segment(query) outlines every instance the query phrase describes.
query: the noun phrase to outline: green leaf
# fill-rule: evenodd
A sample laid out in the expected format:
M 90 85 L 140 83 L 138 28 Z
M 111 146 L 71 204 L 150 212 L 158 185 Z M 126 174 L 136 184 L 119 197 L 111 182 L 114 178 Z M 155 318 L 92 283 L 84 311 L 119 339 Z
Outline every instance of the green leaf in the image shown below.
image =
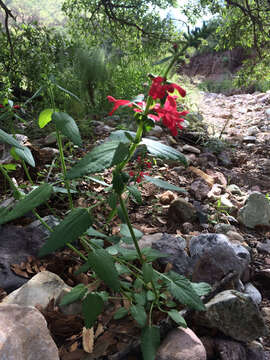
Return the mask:
M 33 96 L 26 101 L 25 101 L 24 105 L 26 105 L 34 99 L 42 92 L 43 88 L 43 86 L 41 86 L 34 94 Z
M 127 243 L 133 243 L 133 242 L 130 231 L 127 224 L 121 224 L 120 231 L 120 233 L 122 236 L 121 240 Z M 133 227 L 133 231 L 136 238 L 138 241 L 143 235 L 144 234 L 140 231 L 134 228 Z
M 96 177 L 92 176 L 90 176 L 86 178 L 92 181 L 100 184 L 106 187 L 110 187 L 111 186 L 100 179 Z
M 92 227 L 91 227 L 85 232 L 90 236 L 91 236 L 107 239 L 108 237 L 108 236 L 96 230 Z
M 147 315 L 143 306 L 138 304 L 137 305 L 133 305 L 130 307 L 130 311 L 131 315 L 136 321 L 139 325 L 140 327 L 144 327 L 146 323 L 147 319 Z
M 52 115 L 55 111 L 54 109 L 48 108 L 46 109 L 44 109 L 40 114 L 38 119 L 38 123 L 40 128 L 44 128 L 52 119 Z
M 144 306 L 146 303 L 146 293 L 144 292 L 140 292 L 142 293 L 136 293 L 134 294 L 134 298 L 137 304 L 140 305 Z
M 113 178 L 112 180 L 113 188 L 116 194 L 121 195 L 124 189 L 125 185 L 124 181 L 123 180 L 122 173 L 121 173 L 116 170 L 114 171 L 113 172 Z
M 164 63 L 168 61 L 173 58 L 173 56 L 169 56 L 167 57 L 166 57 L 152 64 L 153 65 L 159 65 Z
M 72 117 L 66 113 L 62 112 L 54 112 L 52 115 L 52 119 L 55 124 L 57 129 L 64 135 L 72 141 L 75 145 L 82 146 L 82 142 L 78 127 L 76 123 Z
M 168 254 L 162 253 L 159 251 L 155 249 L 153 249 L 149 247 L 144 247 L 146 248 L 141 249 L 142 254 L 146 257 L 146 260 L 150 262 L 154 261 L 159 258 L 164 257 L 168 257 Z
M 112 192 L 109 197 L 108 199 L 108 203 L 110 207 L 110 208 L 114 210 L 116 208 L 118 200 L 118 197 L 116 193 L 114 192 Z
M 174 309 L 173 309 L 169 311 L 168 310 L 168 314 L 172 319 L 173 320 L 179 325 L 185 328 L 187 328 L 187 325 L 185 319 L 178 313 L 180 312 Z
M 148 289 L 146 296 L 147 296 L 147 300 L 150 301 L 156 300 L 154 299 L 156 298 L 154 293 L 155 292 L 153 292 L 149 290 Z
M 122 247 L 118 247 L 118 252 L 120 252 L 120 253 L 124 259 L 128 261 L 137 259 L 138 258 L 138 254 L 136 250 L 128 249 Z
M 142 204 L 142 199 L 141 194 L 137 187 L 138 186 L 133 185 L 131 186 L 127 186 L 127 188 L 132 197 L 137 204 Z
M 145 327 L 142 332 L 141 337 L 141 348 L 144 360 L 155 360 L 157 351 L 159 347 L 160 343 L 160 331 L 158 327 L 157 326 L 153 326 L 151 327 Z
M 115 152 L 118 146 L 119 141 L 112 142 L 107 142 L 96 147 L 92 150 L 72 168 L 68 171 L 67 176 L 68 179 L 72 179 L 76 178 L 92 173 L 96 173 L 110 167 Z
M 35 167 L 35 161 L 31 152 L 29 148 L 25 147 L 22 148 L 24 149 L 16 148 L 15 146 L 14 151 L 18 157 L 26 162 L 33 167 Z
M 69 95 L 73 97 L 78 101 L 81 102 L 81 100 L 74 94 L 68 90 L 64 88 L 57 84 L 55 84 L 58 88 Z
M 114 154 L 114 156 L 112 160 L 111 165 L 112 166 L 119 164 L 126 159 L 129 153 L 129 144 L 120 142 Z
M 182 188 L 176 186 L 160 179 L 159 178 L 155 178 L 151 177 L 145 175 L 144 178 L 147 181 L 154 184 L 155 185 L 161 188 L 174 191 L 182 192 L 186 192 L 186 190 Z
M 183 304 L 188 306 L 197 310 L 201 310 L 201 311 L 205 310 L 205 307 L 200 298 L 194 290 L 189 280 L 182 276 L 172 271 L 171 271 L 165 276 L 171 280 L 171 281 L 168 282 L 168 289 L 175 299 L 176 299 Z
M 78 284 L 78 285 L 71 289 L 71 291 L 64 296 L 61 301 L 59 305 L 62 306 L 70 304 L 78 300 L 82 299 L 87 292 L 88 290 L 85 286 L 84 284 Z
M 91 328 L 94 324 L 97 318 L 102 312 L 104 307 L 104 303 L 102 299 L 99 295 L 95 294 L 88 294 L 86 298 L 85 298 L 83 302 L 82 311 L 85 323 L 85 327 L 87 328 Z
M 8 171 L 11 171 L 16 170 L 17 166 L 17 164 L 5 164 L 1 165 Z
M 113 317 L 116 320 L 118 320 L 124 317 L 128 314 L 128 310 L 126 308 L 122 307 L 120 307 L 115 313 Z
M 113 258 L 108 253 L 108 252 L 103 249 L 99 249 L 97 250 L 89 253 L 87 262 L 90 266 L 92 270 L 94 270 L 99 277 L 111 288 L 115 291 L 119 291 L 120 289 L 120 282 L 119 280 L 117 271 L 115 267 Z
M 208 284 L 203 282 L 199 283 L 192 283 L 191 281 L 191 285 L 194 290 L 197 294 L 199 296 L 203 296 L 208 294 L 212 289 L 212 287 Z
M 63 247 L 68 243 L 72 243 L 74 241 L 88 229 L 92 223 L 92 219 L 88 211 L 84 208 L 76 208 L 71 211 L 60 224 L 55 227 L 52 233 L 46 241 L 46 242 L 40 250 L 39 252 L 39 256 L 43 256 L 53 252 Z
M 49 199 L 52 193 L 52 186 L 48 184 L 43 184 L 28 194 L 21 200 L 17 202 L 12 210 L 3 217 L 1 215 L 0 224 L 0 225 L 20 217 L 39 206 L 40 205 Z
M 4 131 L 0 129 L 0 143 L 6 143 L 12 146 L 14 146 L 20 149 L 24 149 L 24 146 L 20 145 L 20 143 L 12 136 Z
M 144 281 L 147 283 L 151 282 L 153 279 L 153 268 L 151 264 L 144 262 L 146 263 L 144 263 L 142 268 Z

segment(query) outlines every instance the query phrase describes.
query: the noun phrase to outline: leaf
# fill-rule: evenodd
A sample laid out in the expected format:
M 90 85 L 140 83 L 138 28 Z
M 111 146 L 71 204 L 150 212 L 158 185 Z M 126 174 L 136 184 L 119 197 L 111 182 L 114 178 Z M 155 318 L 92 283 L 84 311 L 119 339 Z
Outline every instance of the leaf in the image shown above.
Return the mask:
M 159 65 L 164 63 L 168 61 L 173 58 L 173 56 L 169 56 L 167 57 L 166 57 L 152 64 L 153 65 Z
M 136 293 L 134 294 L 134 298 L 137 304 L 140 305 L 144 306 L 146 303 L 146 296 L 145 292 L 140 292 L 142 293 Z
M 134 185 L 130 186 L 127 186 L 127 188 L 133 199 L 137 204 L 142 204 L 142 199 L 141 194 L 137 187 Z
M 145 263 L 144 263 L 142 268 L 144 281 L 147 283 L 151 282 L 153 279 L 153 269 L 151 264 Z
M 68 171 L 67 175 L 67 179 L 72 179 L 76 178 L 92 173 L 96 173 L 110 167 L 115 152 L 119 144 L 118 140 L 113 142 L 107 142 L 96 147 L 92 150 L 72 168 Z
M 126 159 L 129 153 L 129 144 L 120 142 L 114 154 L 114 156 L 111 163 L 111 167 L 115 165 L 119 164 Z
M 90 329 L 85 329 L 87 328 L 83 327 L 82 336 L 82 340 L 83 350 L 87 353 L 92 353 L 94 348 L 94 330 L 92 326 Z
M 168 257 L 168 254 L 162 253 L 159 251 L 155 249 L 153 249 L 149 247 L 144 247 L 146 248 L 141 249 L 142 254 L 146 257 L 146 260 L 150 262 L 154 261 L 159 258 L 164 257 Z
M 48 109 L 44 109 L 40 114 L 38 119 L 38 123 L 40 128 L 44 128 L 52 119 L 52 115 L 55 111 L 55 110 L 51 108 L 46 108 Z
M 194 290 L 197 294 L 199 296 L 203 296 L 208 294 L 212 289 L 212 287 L 208 284 L 203 282 L 197 283 L 192 283 L 191 281 L 191 285 Z
M 84 284 L 78 284 L 78 285 L 71 289 L 71 291 L 64 296 L 61 301 L 59 305 L 62 306 L 70 304 L 78 300 L 82 299 L 87 292 L 88 290 L 85 286 Z
M 15 154 L 21 159 L 23 160 L 33 167 L 35 167 L 35 161 L 31 152 L 29 148 L 25 147 L 22 148 L 24 149 L 16 148 L 15 146 L 14 150 Z
M 138 304 L 137 305 L 133 305 L 130 307 L 130 311 L 131 315 L 136 321 L 139 325 L 140 327 L 144 327 L 146 323 L 147 319 L 147 315 L 143 306 Z
M 62 112 L 54 112 L 52 115 L 52 119 L 55 124 L 57 129 L 64 135 L 74 143 L 75 145 L 82 146 L 82 142 L 80 134 L 78 127 L 76 123 L 72 117 L 66 113 Z
M 33 96 L 26 101 L 25 101 L 24 105 L 26 105 L 34 99 L 42 92 L 43 88 L 43 86 L 41 86 L 34 94 Z
M 95 294 L 88 294 L 86 298 L 85 298 L 83 302 L 82 311 L 85 323 L 85 327 L 87 328 L 91 328 L 94 324 L 98 316 L 102 312 L 104 307 L 104 303 L 102 299 L 99 295 Z
M 118 320 L 124 317 L 128 314 L 128 310 L 125 308 L 124 307 L 120 307 L 116 312 L 113 317 L 116 320 Z
M 180 312 L 174 309 L 173 309 L 169 311 L 168 310 L 168 315 L 179 325 L 185 328 L 187 328 L 187 325 L 185 319 L 178 313 Z
M 121 240 L 127 243 L 133 243 L 132 237 L 129 229 L 127 224 L 121 224 L 120 230 L 120 234 L 124 237 L 121 238 Z M 138 241 L 143 235 L 144 234 L 140 231 L 134 228 L 132 228 L 135 236 Z
M 175 299 L 176 299 L 183 304 L 188 306 L 197 310 L 205 310 L 205 307 L 200 298 L 194 290 L 189 280 L 182 276 L 172 271 L 171 271 L 165 276 L 170 279 L 169 283 L 168 284 L 168 289 L 171 293 Z
M 100 179 L 96 177 L 92 176 L 89 176 L 88 179 L 92 181 L 100 184 L 106 187 L 107 187 L 111 186 Z
M 64 88 L 57 84 L 55 84 L 58 88 L 69 95 L 73 97 L 78 101 L 81 102 L 81 100 L 74 94 L 68 90 Z
M 3 164 L 2 166 L 8 171 L 12 171 L 16 170 L 17 166 L 17 164 Z
M 120 253 L 124 259 L 128 261 L 137 259 L 138 258 L 138 254 L 136 250 L 128 249 L 122 247 L 118 247 L 118 252 L 120 252 Z
M 159 178 L 155 178 L 144 175 L 144 179 L 149 182 L 152 183 L 157 186 L 161 188 L 170 190 L 175 191 L 182 192 L 186 192 L 186 190 L 182 188 L 176 186 L 160 179 Z
M 117 270 L 116 270 L 112 256 L 108 254 L 108 252 L 103 249 L 99 249 L 97 250 L 89 253 L 87 262 L 90 266 L 92 270 L 94 270 L 99 277 L 111 288 L 116 291 L 120 291 L 120 282 L 118 276 Z
M 157 326 L 153 326 L 151 327 L 145 327 L 142 332 L 141 337 L 141 348 L 143 355 L 144 360 L 155 360 L 157 351 L 160 344 L 160 331 L 158 327 Z
M 22 149 L 25 147 L 21 145 L 20 144 L 14 137 L 4 131 L 0 129 L 0 143 L 6 143 L 12 146 L 14 146 L 20 149 Z
M 17 202 L 12 210 L 4 216 L 1 216 L 0 223 L 0 225 L 20 217 L 39 206 L 40 205 L 49 199 L 52 193 L 52 186 L 48 184 L 43 184 L 28 194 L 21 200 Z
M 92 227 L 91 227 L 85 232 L 90 236 L 91 236 L 107 239 L 108 237 L 108 236 L 96 230 Z
M 43 256 L 53 252 L 63 247 L 68 243 L 72 243 L 74 241 L 88 229 L 92 223 L 92 219 L 88 211 L 84 208 L 76 208 L 71 211 L 60 224 L 54 227 L 54 230 L 46 241 L 46 242 L 40 250 L 39 252 L 39 256 Z
M 155 296 L 154 292 L 153 292 L 149 290 L 148 289 L 147 293 L 146 297 L 147 295 L 147 300 L 150 301 L 151 301 L 155 300 Z

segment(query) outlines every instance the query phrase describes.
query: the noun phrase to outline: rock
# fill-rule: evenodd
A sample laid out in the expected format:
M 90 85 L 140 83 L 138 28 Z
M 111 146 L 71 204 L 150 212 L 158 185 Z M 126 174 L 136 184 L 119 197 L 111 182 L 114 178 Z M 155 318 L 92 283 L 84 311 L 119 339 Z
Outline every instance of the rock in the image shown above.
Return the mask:
M 257 134 L 257 132 L 258 134 L 260 130 L 259 129 L 257 126 L 250 126 L 252 127 L 248 128 L 247 133 L 248 136 L 253 136 Z
M 162 238 L 163 234 L 164 233 L 156 233 L 154 234 L 148 235 L 144 235 L 139 241 L 139 245 L 141 249 L 147 247 L 152 247 L 152 244 L 158 241 Z M 131 247 L 134 248 L 134 246 Z
M 196 154 L 200 154 L 201 152 L 200 150 L 195 147 L 191 146 L 187 144 L 186 143 L 183 147 L 183 151 L 184 151 Z
M 250 296 L 254 303 L 258 305 L 260 304 L 262 300 L 262 296 L 258 289 L 251 283 L 247 283 L 246 285 L 245 283 L 245 288 L 244 292 L 248 295 Z
M 57 141 L 57 139 L 56 132 L 53 132 L 51 133 L 45 137 L 44 142 L 45 145 L 51 145 L 56 143 Z
M 39 250 L 44 243 L 44 232 L 36 228 L 34 229 L 29 226 L 22 227 L 11 225 L 7 225 L 0 227 L 0 266 L 1 270 L 0 275 L 0 283 L 2 288 L 8 293 L 16 289 L 25 283 L 28 280 L 19 276 L 12 272 L 10 268 L 10 264 L 19 264 L 24 261 L 26 261 L 28 256 L 37 256 Z
M 190 189 L 191 192 L 197 200 L 202 200 L 206 198 L 210 190 L 210 187 L 206 184 L 204 180 L 200 179 L 199 179 L 197 180 L 196 180 L 191 184 Z
M 95 126 L 93 130 L 96 136 L 97 135 L 109 134 L 116 129 L 113 128 L 113 127 L 103 124 L 101 125 Z
M 219 330 L 226 335 L 231 337 L 236 340 L 246 342 L 252 341 L 262 336 L 266 335 L 267 331 L 263 318 L 257 307 L 249 296 L 234 290 L 225 290 L 217 295 L 206 304 L 206 312 L 197 313 L 195 317 L 195 321 L 206 327 L 215 328 Z
M 246 354 L 247 360 L 266 360 L 268 359 L 261 344 L 260 343 L 256 341 L 252 341 L 251 343 L 247 344 L 246 350 Z
M 221 339 L 215 339 L 215 346 L 216 354 L 220 356 L 220 360 L 247 360 L 246 357 L 246 350 L 243 344 L 240 343 L 235 341 L 219 338 Z
M 192 232 L 193 228 L 193 225 L 191 223 L 187 222 L 186 222 L 182 224 L 183 232 L 186 234 L 190 234 L 188 233 Z
M 147 135 L 149 136 L 153 136 L 157 138 L 161 138 L 164 133 L 164 131 L 162 127 L 158 125 L 155 125 L 153 129 L 151 129 Z
M 197 161 L 197 158 L 195 154 L 192 153 L 190 154 L 185 155 L 185 156 L 187 160 L 189 165 L 196 165 Z
M 234 283 L 237 284 L 240 278 L 247 270 L 250 260 L 250 256 L 248 251 L 243 246 L 230 243 L 227 237 L 221 234 L 201 234 L 201 235 L 194 237 L 190 240 L 189 249 L 194 269 L 192 277 L 192 281 L 197 282 L 204 281 L 213 284 L 217 281 L 220 281 L 229 271 L 235 271 L 238 276 Z
M 220 164 L 226 167 L 228 167 L 232 166 L 232 161 L 230 155 L 229 156 L 228 152 L 223 151 L 221 152 L 217 155 L 218 161 L 219 159 Z
M 269 122 L 270 120 L 270 108 L 266 110 L 265 111 L 266 118 Z
M 222 187 L 223 189 L 222 185 L 218 184 L 214 184 L 212 188 L 207 195 L 208 198 L 213 200 L 217 200 L 221 194 L 223 190 Z
M 270 203 L 265 196 L 261 193 L 257 192 L 252 192 L 249 196 L 244 207 L 240 208 L 238 215 L 238 220 L 248 228 L 253 228 L 258 225 L 265 225 L 270 226 Z
M 43 161 L 51 161 L 54 157 L 59 155 L 59 150 L 54 148 L 49 147 L 45 147 L 39 150 L 40 157 L 41 157 Z
M 246 136 L 244 137 L 243 138 L 243 143 L 255 143 L 257 139 L 256 138 L 255 136 Z
M 195 333 L 190 329 L 177 328 L 171 331 L 166 337 L 159 348 L 156 356 L 156 360 L 206 360 L 206 351 L 202 343 Z
M 161 195 L 159 198 L 161 204 L 166 205 L 170 204 L 177 196 L 171 191 L 167 191 L 162 194 Z
M 33 230 L 37 229 L 42 232 L 43 232 L 44 236 L 44 237 L 49 235 L 50 233 L 50 231 L 42 224 L 40 220 L 36 220 L 27 226 L 28 229 L 33 229 Z M 43 221 L 48 225 L 52 228 L 53 228 L 59 224 L 60 222 L 56 217 L 52 215 L 49 215 L 45 217 L 44 216 Z
M 226 234 L 231 241 L 235 241 L 234 240 L 238 241 L 242 243 L 245 241 L 242 235 L 241 235 L 235 231 L 233 231 L 229 230 Z
M 222 209 L 223 208 L 227 208 L 228 211 L 232 211 L 236 209 L 236 206 L 232 204 L 232 203 L 228 198 L 228 194 L 224 194 L 220 196 L 220 201 Z
M 14 305 L 2 305 L 0 308 L 0 358 L 3 360 L 29 360 L 33 359 L 38 360 L 59 360 L 58 350 L 56 345 L 52 339 L 48 330 L 46 321 L 41 313 L 36 308 Z
M 179 274 L 187 276 L 190 275 L 192 270 L 191 265 L 191 261 L 185 250 L 186 246 L 187 248 L 186 240 L 181 237 L 177 237 L 166 233 L 164 233 L 161 238 L 156 241 L 152 243 L 152 248 L 156 249 L 165 254 L 168 254 L 168 257 L 163 257 L 158 260 L 161 264 L 166 265 L 169 263 L 172 264 L 172 269 Z
M 207 168 L 210 167 L 214 168 L 217 164 L 217 162 L 218 162 L 216 157 L 213 153 L 209 152 L 205 152 L 201 154 L 200 154 L 197 161 L 199 166 L 203 168 Z
M 112 116 L 108 116 L 104 119 L 107 125 L 114 127 L 118 125 L 119 125 L 120 121 L 120 116 L 118 115 L 110 115 Z M 92 124 L 95 126 L 95 123 L 94 125 L 92 120 L 91 123 Z M 99 125 L 103 124 L 101 123 L 103 122 L 99 122 Z
M 241 190 L 238 186 L 234 184 L 229 184 L 231 185 L 227 186 L 226 190 L 232 194 L 238 195 L 242 195 L 243 194 Z
M 194 206 L 183 199 L 182 198 L 178 198 L 171 203 L 168 212 L 168 216 L 169 222 L 176 223 L 192 222 L 196 220 L 196 210 Z
M 270 241 L 269 239 L 264 243 L 260 243 L 260 241 L 257 245 L 257 250 L 262 253 L 270 254 Z
M 219 223 L 220 224 L 216 224 L 214 228 L 216 233 L 226 234 L 227 232 L 232 231 L 236 231 L 235 227 L 232 225 L 231 224 Z

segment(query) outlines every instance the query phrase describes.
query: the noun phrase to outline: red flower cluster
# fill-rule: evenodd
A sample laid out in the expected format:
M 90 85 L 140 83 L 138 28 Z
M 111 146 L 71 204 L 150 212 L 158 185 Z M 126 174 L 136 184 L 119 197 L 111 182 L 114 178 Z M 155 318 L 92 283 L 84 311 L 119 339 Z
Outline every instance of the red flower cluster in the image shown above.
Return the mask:
M 178 85 L 174 83 L 166 83 L 166 79 L 161 77 L 157 77 L 152 80 L 152 84 L 150 88 L 149 95 L 154 99 L 163 99 L 168 93 L 173 93 L 175 89 L 177 90 L 182 97 L 185 97 L 186 93 L 186 91 Z
M 14 105 L 13 108 L 13 109 L 17 110 L 20 109 L 20 106 L 18 105 Z M 0 104 L 0 108 L 4 108 L 6 107 L 2 104 Z
M 142 171 L 145 166 L 149 169 L 153 166 L 152 165 L 151 161 L 146 159 L 142 159 L 141 156 L 138 156 L 137 158 L 137 162 L 141 170 L 141 172 L 140 170 L 136 176 L 136 174 L 133 170 L 129 171 L 129 176 L 132 177 L 136 178 L 136 182 L 139 183 L 141 182 L 144 175 L 149 175 L 149 173 L 147 172 Z

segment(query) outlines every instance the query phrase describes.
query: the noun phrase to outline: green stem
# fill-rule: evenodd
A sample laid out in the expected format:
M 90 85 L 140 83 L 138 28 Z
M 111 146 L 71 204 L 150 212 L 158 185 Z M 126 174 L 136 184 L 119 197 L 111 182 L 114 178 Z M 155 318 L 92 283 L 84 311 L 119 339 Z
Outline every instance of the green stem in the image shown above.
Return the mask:
M 149 319 L 148 324 L 149 322 L 149 327 L 153 326 L 152 325 L 152 313 L 154 306 L 154 302 L 152 302 L 151 305 L 149 313 Z
M 29 173 L 28 169 L 24 160 L 22 160 L 22 163 L 25 173 L 27 177 L 27 178 L 33 187 L 34 183 Z
M 57 140 L 59 149 L 61 165 L 62 170 L 64 177 L 64 181 L 66 189 L 67 189 L 69 202 L 70 209 L 73 209 L 73 203 L 71 194 L 70 189 L 70 183 L 66 178 L 66 174 L 67 174 L 65 162 L 63 148 L 62 142 L 59 130 L 57 128 L 56 130 Z
M 0 166 L 0 170 L 8 182 L 14 194 L 15 199 L 20 199 L 22 195 L 21 194 L 17 188 L 8 174 L 8 173 L 5 169 L 1 163 Z
M 186 44 L 183 48 L 180 53 L 178 53 L 174 56 L 172 60 L 168 66 L 168 67 L 164 73 L 163 77 L 166 79 L 170 71 L 174 65 L 177 61 L 179 57 L 183 55 L 188 47 L 188 44 Z

